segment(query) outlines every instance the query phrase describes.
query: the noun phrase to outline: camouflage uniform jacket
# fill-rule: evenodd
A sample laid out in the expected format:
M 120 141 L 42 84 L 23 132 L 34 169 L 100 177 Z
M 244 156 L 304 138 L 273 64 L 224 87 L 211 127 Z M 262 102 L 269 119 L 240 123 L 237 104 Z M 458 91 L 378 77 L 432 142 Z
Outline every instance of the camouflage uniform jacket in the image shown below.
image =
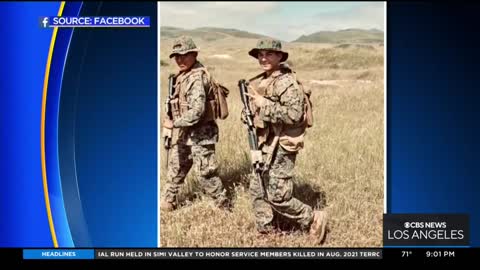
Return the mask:
M 218 127 L 215 121 L 203 121 L 207 98 L 207 93 L 210 83 L 205 73 L 198 69 L 204 67 L 198 60 L 189 71 L 177 74 L 175 88 L 175 92 L 174 96 L 178 97 L 180 108 L 180 117 L 174 119 L 174 130 L 178 128 L 178 139 L 177 143 L 189 145 L 208 145 L 218 143 Z
M 265 97 L 266 101 L 261 108 L 256 108 L 255 124 L 257 128 L 257 132 L 261 144 L 265 142 L 268 146 L 274 137 L 273 124 L 281 129 L 279 143 L 286 150 L 292 152 L 296 152 L 303 148 L 304 137 L 306 128 L 305 115 L 305 103 L 303 91 L 296 82 L 294 76 L 290 73 L 284 72 L 281 70 L 277 70 L 268 77 L 261 80 L 256 88 L 257 92 Z

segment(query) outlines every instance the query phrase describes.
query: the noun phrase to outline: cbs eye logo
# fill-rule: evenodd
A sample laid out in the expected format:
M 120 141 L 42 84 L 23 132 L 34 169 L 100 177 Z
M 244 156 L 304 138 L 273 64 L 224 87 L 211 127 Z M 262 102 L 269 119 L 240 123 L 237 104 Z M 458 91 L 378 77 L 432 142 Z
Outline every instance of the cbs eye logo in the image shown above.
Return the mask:
M 422 222 L 405 222 L 404 224 L 404 228 L 407 229 L 411 228 L 412 229 L 421 229 L 425 227 L 424 223 Z

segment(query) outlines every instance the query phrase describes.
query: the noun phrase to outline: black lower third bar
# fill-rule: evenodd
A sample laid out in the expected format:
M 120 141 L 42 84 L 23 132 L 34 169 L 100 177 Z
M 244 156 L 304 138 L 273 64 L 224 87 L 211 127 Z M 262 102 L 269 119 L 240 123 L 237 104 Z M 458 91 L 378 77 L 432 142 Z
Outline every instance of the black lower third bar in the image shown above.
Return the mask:
M 349 260 L 356 261 L 360 260 L 385 261 L 419 261 L 423 262 L 434 261 L 443 261 L 464 260 L 472 258 L 478 258 L 480 255 L 480 248 L 438 247 L 388 247 L 384 248 L 336 248 L 314 249 L 267 248 L 257 249 L 239 248 L 231 249 L 221 248 L 213 249 L 191 248 L 123 249 L 68 249 L 68 255 L 64 250 L 36 249 L 17 249 L 5 249 L 1 257 L 7 259 L 22 258 L 28 261 L 32 260 L 71 259 L 89 260 L 87 259 L 104 260 L 113 260 L 138 259 L 142 260 L 159 259 L 266 259 L 335 260 Z M 92 255 L 83 256 L 90 251 Z

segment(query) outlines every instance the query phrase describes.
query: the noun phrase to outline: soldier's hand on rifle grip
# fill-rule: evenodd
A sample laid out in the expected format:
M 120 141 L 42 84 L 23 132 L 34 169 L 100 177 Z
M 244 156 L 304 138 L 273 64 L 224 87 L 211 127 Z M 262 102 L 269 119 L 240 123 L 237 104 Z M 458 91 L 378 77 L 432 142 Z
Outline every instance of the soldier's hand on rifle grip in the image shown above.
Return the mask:
M 163 127 L 163 132 L 162 132 L 164 140 L 164 145 L 165 149 L 169 149 L 171 148 L 172 134 L 172 129 L 164 128 Z
M 165 142 L 164 145 L 165 148 L 168 149 L 171 147 L 172 136 L 173 122 L 169 119 L 164 117 L 162 127 L 163 125 L 163 131 L 162 131 Z
M 167 118 L 164 118 L 163 123 L 163 127 L 167 129 L 171 129 L 169 130 L 173 129 L 173 121 Z
M 241 120 L 243 124 L 247 124 L 248 123 L 247 119 L 247 115 L 244 108 L 243 108 L 241 112 L 240 119 Z

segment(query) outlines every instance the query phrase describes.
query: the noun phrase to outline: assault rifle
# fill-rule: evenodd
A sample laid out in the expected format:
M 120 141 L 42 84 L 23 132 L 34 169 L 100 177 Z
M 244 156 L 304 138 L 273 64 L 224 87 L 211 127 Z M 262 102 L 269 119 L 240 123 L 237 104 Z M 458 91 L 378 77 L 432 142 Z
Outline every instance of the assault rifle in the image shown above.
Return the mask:
M 264 168 L 264 164 L 261 150 L 259 150 L 258 139 L 253 121 L 254 116 L 251 109 L 250 104 L 247 87 L 247 82 L 243 79 L 238 82 L 240 93 L 241 100 L 244 106 L 244 110 L 246 123 L 248 132 L 248 139 L 250 148 L 251 160 L 252 165 L 254 173 L 260 183 L 260 187 L 264 198 L 266 199 L 267 197 L 265 186 L 263 179 Z
M 168 78 L 168 92 L 165 103 L 165 111 L 166 115 L 169 119 L 173 121 L 173 113 L 172 106 L 170 102 L 173 98 L 174 94 L 175 74 L 170 74 Z M 166 162 L 168 165 L 169 151 L 172 145 L 172 130 L 170 129 L 166 129 L 166 128 L 162 131 L 164 131 L 164 146 L 167 151 L 167 157 Z

